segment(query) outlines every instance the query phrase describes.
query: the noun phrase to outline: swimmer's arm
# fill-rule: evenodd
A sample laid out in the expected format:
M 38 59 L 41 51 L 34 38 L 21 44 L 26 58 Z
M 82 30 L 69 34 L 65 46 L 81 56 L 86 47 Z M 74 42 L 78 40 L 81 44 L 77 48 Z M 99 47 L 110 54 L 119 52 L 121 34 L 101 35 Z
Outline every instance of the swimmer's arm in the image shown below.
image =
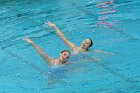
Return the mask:
M 76 46 L 70 41 L 69 41 L 58 27 L 54 24 L 49 21 L 47 23 L 49 26 L 54 28 L 56 32 L 59 37 L 70 49 L 74 50 L 75 47 L 78 47 Z
M 55 26 L 53 27 L 61 40 L 71 49 L 75 48 L 76 46 L 65 37 L 63 33 L 59 30 L 57 26 Z
M 102 60 L 98 58 L 93 58 L 91 59 L 84 59 L 73 61 L 71 63 L 84 62 L 96 62 Z
M 100 50 L 93 50 L 93 52 L 96 52 L 105 54 L 110 55 L 114 55 L 114 53 L 112 53 Z
M 32 45 L 34 48 L 38 53 L 45 61 L 46 62 L 51 62 L 49 63 L 54 64 L 54 58 L 53 60 L 50 56 L 46 55 L 44 51 L 38 46 L 34 43 L 32 43 Z
M 51 62 L 49 63 L 54 64 L 54 59 L 47 55 L 45 53 L 40 47 L 36 45 L 33 41 L 26 37 L 27 38 L 22 39 L 24 40 L 28 43 L 32 45 L 37 52 L 43 59 L 45 62 Z

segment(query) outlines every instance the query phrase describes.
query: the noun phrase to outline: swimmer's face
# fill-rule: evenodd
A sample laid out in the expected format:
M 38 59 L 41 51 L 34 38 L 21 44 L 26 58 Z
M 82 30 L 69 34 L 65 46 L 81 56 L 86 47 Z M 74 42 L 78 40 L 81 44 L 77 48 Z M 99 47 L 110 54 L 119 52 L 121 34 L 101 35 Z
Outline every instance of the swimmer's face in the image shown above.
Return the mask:
M 60 58 L 61 62 L 66 62 L 70 57 L 70 53 L 67 51 L 65 51 L 60 54 Z
M 89 39 L 85 39 L 81 44 L 81 48 L 86 49 L 88 49 L 89 48 L 91 44 L 91 40 Z

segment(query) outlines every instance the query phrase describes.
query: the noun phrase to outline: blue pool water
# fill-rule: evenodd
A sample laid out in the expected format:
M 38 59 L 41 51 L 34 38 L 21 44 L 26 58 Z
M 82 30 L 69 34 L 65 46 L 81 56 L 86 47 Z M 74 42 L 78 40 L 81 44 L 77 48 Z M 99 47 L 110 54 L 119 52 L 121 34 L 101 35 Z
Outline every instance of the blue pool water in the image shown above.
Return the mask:
M 139 29 L 140 25 L 140 1 L 138 0 L 81 0 L 22 0 L 1 0 L 0 3 L 0 70 L 0 93 L 140 93 L 140 62 L 140 43 L 140 33 Z M 68 49 L 57 36 L 53 29 L 48 29 L 48 26 L 43 23 L 47 20 L 50 20 L 58 26 L 67 37 L 69 39 L 78 46 L 85 38 L 89 37 L 93 40 L 94 44 L 90 50 L 90 51 L 98 49 L 104 51 L 112 53 L 114 55 L 111 55 L 93 52 L 89 52 L 84 54 L 74 55 L 70 58 L 70 64 L 66 65 L 58 66 L 50 66 L 44 62 L 31 46 L 26 44 L 22 39 L 26 36 L 30 37 L 33 41 L 37 44 L 48 54 L 54 58 L 57 58 L 62 49 Z M 101 59 L 97 62 L 91 61 L 94 59 Z

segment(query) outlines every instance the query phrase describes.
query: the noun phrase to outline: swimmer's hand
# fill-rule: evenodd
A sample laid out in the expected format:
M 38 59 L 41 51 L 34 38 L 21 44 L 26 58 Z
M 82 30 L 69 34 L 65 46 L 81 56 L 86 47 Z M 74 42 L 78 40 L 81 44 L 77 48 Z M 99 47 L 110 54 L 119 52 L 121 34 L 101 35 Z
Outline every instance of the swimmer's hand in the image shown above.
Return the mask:
M 55 27 L 55 24 L 54 24 L 49 21 L 47 21 L 44 23 L 51 27 Z
M 27 44 L 33 44 L 33 41 L 27 37 L 26 37 L 21 40 L 25 40 Z

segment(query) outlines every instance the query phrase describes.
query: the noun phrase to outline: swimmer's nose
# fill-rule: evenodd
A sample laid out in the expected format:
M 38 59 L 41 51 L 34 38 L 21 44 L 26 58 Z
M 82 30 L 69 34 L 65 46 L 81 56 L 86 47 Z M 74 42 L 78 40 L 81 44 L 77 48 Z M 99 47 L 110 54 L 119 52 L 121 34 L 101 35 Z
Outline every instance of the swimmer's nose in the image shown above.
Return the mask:
M 84 46 L 86 43 L 87 42 L 83 42 Z
M 66 56 L 65 55 L 64 60 L 66 60 L 70 57 Z
M 84 46 L 85 46 L 85 43 L 81 44 Z
M 66 57 L 63 57 L 63 59 L 66 59 Z

